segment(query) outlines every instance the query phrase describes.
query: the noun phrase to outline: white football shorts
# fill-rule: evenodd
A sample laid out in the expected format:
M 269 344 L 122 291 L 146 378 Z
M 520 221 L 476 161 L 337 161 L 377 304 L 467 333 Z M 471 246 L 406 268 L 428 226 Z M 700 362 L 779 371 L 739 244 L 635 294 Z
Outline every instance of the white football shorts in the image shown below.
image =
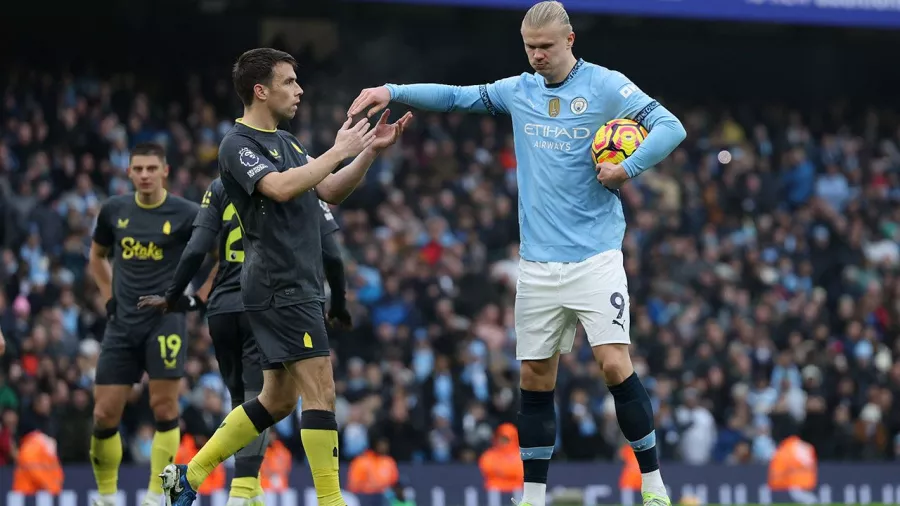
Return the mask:
M 549 358 L 557 352 L 568 353 L 573 348 L 577 325 L 580 320 L 585 329 L 589 343 L 592 347 L 605 344 L 630 344 L 630 304 L 622 251 L 610 249 L 578 263 L 534 262 L 520 259 L 515 309 L 515 325 L 517 340 L 516 354 L 518 360 L 539 360 Z

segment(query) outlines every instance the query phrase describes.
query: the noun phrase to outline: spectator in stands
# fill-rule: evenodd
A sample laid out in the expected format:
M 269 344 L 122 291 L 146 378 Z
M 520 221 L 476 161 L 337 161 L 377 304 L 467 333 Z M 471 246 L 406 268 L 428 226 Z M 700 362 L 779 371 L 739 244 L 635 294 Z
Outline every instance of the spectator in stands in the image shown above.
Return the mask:
M 5 466 L 13 464 L 16 460 L 18 455 L 18 438 L 19 420 L 18 413 L 13 409 L 5 409 L 0 416 L 0 466 Z

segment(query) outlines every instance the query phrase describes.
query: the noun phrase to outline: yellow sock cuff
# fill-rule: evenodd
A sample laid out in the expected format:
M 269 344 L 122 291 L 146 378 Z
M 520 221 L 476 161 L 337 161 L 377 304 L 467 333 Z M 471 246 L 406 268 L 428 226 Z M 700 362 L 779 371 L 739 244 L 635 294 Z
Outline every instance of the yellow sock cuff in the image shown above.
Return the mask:
M 250 499 L 260 495 L 257 490 L 262 491 L 258 477 L 241 477 L 232 479 L 229 496 L 236 498 Z
M 118 471 L 122 460 L 123 451 L 120 433 L 116 431 L 112 436 L 99 438 L 95 435 L 91 436 L 90 451 L 90 458 L 99 494 L 104 495 L 111 495 L 117 492 Z
M 148 488 L 148 492 L 156 494 L 163 493 L 161 480 L 159 475 L 167 465 L 174 462 L 174 458 L 177 453 L 180 443 L 180 431 L 176 419 L 174 428 L 163 431 L 158 430 L 154 435 L 151 447 L 150 474 Z

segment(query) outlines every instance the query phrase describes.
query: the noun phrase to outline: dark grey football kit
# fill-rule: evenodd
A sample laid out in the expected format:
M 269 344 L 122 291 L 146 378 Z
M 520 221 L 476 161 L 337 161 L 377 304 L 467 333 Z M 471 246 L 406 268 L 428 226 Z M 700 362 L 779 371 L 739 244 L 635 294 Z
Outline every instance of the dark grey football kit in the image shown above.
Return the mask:
M 137 309 L 138 298 L 143 295 L 162 292 L 171 282 L 173 272 L 191 235 L 191 226 L 198 209 L 196 204 L 182 198 L 167 194 L 159 205 L 149 206 L 140 204 L 135 193 L 110 198 L 102 205 L 93 235 L 93 241 L 111 250 L 112 272 L 112 299 L 107 306 L 110 312 L 102 343 L 97 369 L 96 383 L 102 385 L 127 385 L 139 382 L 144 370 L 153 379 L 176 379 L 183 377 L 187 345 L 186 326 L 183 314 L 161 314 L 153 308 Z
M 235 207 L 225 193 L 221 180 L 217 178 L 209 187 L 205 194 L 199 211 L 194 222 L 194 232 L 177 268 L 172 285 L 165 294 L 167 299 L 174 300 L 182 293 L 199 270 L 207 252 L 217 249 L 218 269 L 206 307 L 206 313 L 220 371 L 224 381 L 231 394 L 233 403 L 236 407 L 247 398 L 244 392 L 259 392 L 263 386 L 262 369 L 279 368 L 280 364 L 270 364 L 262 356 L 253 335 L 243 304 L 241 292 L 241 270 L 246 256 L 242 232 Z M 336 243 L 332 233 L 339 229 L 329 208 L 322 202 L 321 232 L 323 244 Z M 344 290 L 341 286 L 332 290 Z
M 324 281 L 321 217 L 324 212 L 313 189 L 283 203 L 272 200 L 256 190 L 256 184 L 267 174 L 305 165 L 308 161 L 307 153 L 296 138 L 283 130 L 266 131 L 255 129 L 238 122 L 225 136 L 220 146 L 219 161 L 222 185 L 237 214 L 243 235 L 245 255 L 241 273 L 241 291 L 244 309 L 252 331 L 267 367 L 330 354 L 323 309 L 324 297 L 322 288 Z

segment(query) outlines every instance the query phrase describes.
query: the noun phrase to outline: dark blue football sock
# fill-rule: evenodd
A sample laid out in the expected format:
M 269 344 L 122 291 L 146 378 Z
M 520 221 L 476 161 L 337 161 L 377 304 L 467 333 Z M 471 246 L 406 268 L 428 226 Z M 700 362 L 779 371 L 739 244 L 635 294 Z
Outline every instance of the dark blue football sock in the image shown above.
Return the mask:
M 659 469 L 658 456 L 656 450 L 656 436 L 654 426 L 654 417 L 650 397 L 636 373 L 634 373 L 620 384 L 607 387 L 614 398 L 617 420 L 620 428 L 633 449 L 642 473 L 648 473 Z
M 546 484 L 550 462 L 556 441 L 557 427 L 554 399 L 554 391 L 543 392 L 523 390 L 521 392 L 520 410 L 517 420 L 521 457 L 523 461 L 525 482 Z

